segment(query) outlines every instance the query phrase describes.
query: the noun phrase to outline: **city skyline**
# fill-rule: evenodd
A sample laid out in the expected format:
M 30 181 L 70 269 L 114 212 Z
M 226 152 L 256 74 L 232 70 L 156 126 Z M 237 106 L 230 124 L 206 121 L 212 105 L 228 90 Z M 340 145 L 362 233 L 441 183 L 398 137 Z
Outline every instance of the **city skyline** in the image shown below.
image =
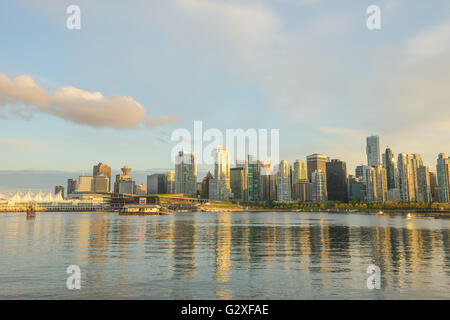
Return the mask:
M 381 2 L 382 30 L 370 31 L 365 26 L 367 3 L 311 1 L 252 1 L 247 3 L 215 1 L 175 0 L 157 4 L 138 1 L 133 8 L 100 1 L 79 3 L 82 14 L 82 30 L 68 30 L 65 25 L 67 1 L 21 1 L 0 4 L 0 33 L 7 49 L 0 52 L 0 149 L 9 157 L 2 157 L 1 170 L 48 170 L 79 171 L 88 169 L 95 158 L 117 169 L 128 162 L 137 170 L 160 168 L 169 161 L 170 133 L 177 128 L 192 129 L 193 121 L 201 119 L 207 128 L 280 128 L 280 154 L 290 163 L 304 156 L 319 152 L 334 158 L 345 159 L 350 170 L 359 165 L 365 137 L 374 133 L 379 134 L 381 151 L 388 145 L 395 153 L 418 152 L 427 166 L 434 167 L 436 155 L 441 152 L 450 153 L 448 91 L 441 83 L 448 83 L 450 49 L 446 43 L 450 33 L 449 2 L 437 1 L 429 7 L 425 3 L 387 0 Z M 21 94 L 29 85 L 38 87 L 41 100 Z M 322 51 L 333 52 L 334 59 L 324 59 Z M 115 109 L 106 119 L 105 105 Z M 78 109 L 83 105 L 89 106 L 82 114 Z M 412 15 L 419 15 L 423 18 L 410 21 Z M 206 32 L 203 23 L 210 26 Z

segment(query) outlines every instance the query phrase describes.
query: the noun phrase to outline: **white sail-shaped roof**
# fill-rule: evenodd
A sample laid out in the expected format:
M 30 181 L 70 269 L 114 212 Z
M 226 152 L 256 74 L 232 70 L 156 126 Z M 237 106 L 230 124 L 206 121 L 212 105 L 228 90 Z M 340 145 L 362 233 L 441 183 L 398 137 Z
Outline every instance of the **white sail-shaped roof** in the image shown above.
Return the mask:
M 32 201 L 31 193 L 29 192 L 28 191 L 25 195 L 25 196 L 22 197 L 22 201 L 28 201 L 26 202 L 31 201 Z
M 63 196 L 62 198 L 62 194 L 61 192 L 57 192 L 59 193 L 55 196 L 54 201 L 58 201 L 59 202 L 64 201 Z
M 9 197 L 5 194 L 0 193 L 0 200 L 7 200 Z
M 21 196 L 20 198 L 19 192 L 16 192 L 10 199 L 10 201 L 14 201 L 16 202 L 21 201 Z
M 43 202 L 51 202 L 53 201 L 53 197 L 51 192 L 50 192 L 43 198 Z
M 42 201 L 42 193 L 40 190 L 33 198 L 32 200 L 38 202 Z

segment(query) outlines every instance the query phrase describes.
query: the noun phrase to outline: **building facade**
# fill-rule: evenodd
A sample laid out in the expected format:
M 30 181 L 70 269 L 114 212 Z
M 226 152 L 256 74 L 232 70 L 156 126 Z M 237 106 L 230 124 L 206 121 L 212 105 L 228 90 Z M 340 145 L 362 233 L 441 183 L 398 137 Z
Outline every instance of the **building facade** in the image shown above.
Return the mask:
M 321 203 L 326 201 L 326 195 L 325 191 L 326 185 L 326 177 L 325 172 L 320 171 L 322 170 L 317 169 L 311 173 L 311 180 L 312 196 L 312 201 L 316 203 Z
M 177 156 L 175 160 L 175 193 L 180 194 L 184 194 L 192 197 L 196 197 L 197 193 L 197 169 L 195 153 L 191 152 L 180 151 Z
M 327 189 L 328 195 L 327 199 L 331 201 L 337 201 L 346 202 L 348 201 L 347 188 L 347 176 L 346 163 L 337 159 L 334 159 L 326 163 L 326 175 Z
M 368 166 L 375 166 L 381 164 L 380 157 L 380 149 L 379 136 L 375 135 L 366 138 L 366 150 L 367 160 Z
M 291 188 L 292 190 L 291 184 L 290 171 L 290 167 L 289 163 L 285 160 L 282 160 L 279 165 L 277 175 L 277 201 L 283 202 L 287 202 L 291 201 Z
M 446 203 L 450 202 L 450 159 L 447 154 L 441 153 L 438 157 L 436 166 L 437 172 L 437 181 L 439 193 L 439 202 Z

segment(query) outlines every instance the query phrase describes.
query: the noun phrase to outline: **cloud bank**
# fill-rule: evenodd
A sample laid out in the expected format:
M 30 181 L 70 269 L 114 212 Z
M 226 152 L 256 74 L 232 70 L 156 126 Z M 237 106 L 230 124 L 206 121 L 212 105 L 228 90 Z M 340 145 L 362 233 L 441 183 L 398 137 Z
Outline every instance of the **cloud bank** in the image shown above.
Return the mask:
M 120 96 L 115 94 L 105 97 L 101 92 L 90 92 L 69 86 L 58 89 L 52 95 L 37 85 L 30 75 L 22 75 L 12 80 L 5 74 L 0 73 L 0 108 L 8 105 L 12 107 L 12 113 L 18 115 L 29 118 L 33 113 L 43 113 L 52 115 L 70 122 L 96 128 L 130 129 L 137 128 L 149 128 L 169 124 L 178 120 L 177 116 L 146 116 L 146 109 L 132 97 Z

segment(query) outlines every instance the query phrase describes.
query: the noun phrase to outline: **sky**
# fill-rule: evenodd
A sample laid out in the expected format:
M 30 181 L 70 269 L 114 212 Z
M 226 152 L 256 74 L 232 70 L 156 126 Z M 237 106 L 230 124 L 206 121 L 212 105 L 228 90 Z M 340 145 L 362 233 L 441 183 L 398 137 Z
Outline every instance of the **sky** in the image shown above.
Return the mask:
M 204 129 L 280 129 L 280 158 L 292 162 L 313 153 L 320 153 L 346 161 L 351 174 L 357 164 L 366 164 L 365 137 L 378 133 L 383 151 L 388 145 L 395 153 L 419 153 L 434 172 L 438 153 L 450 153 L 450 2 L 445 0 L 425 1 L 390 0 L 355 1 L 313 0 L 249 0 L 83 1 L 16 0 L 0 2 L 0 170 L 55 170 L 76 172 L 89 169 L 98 162 L 105 162 L 117 170 L 126 163 L 135 170 L 150 170 L 156 168 L 174 168 L 169 155 L 176 142 L 170 141 L 171 133 L 178 128 L 193 130 L 194 120 L 202 121 Z M 67 7 L 74 4 L 81 8 L 81 30 L 71 30 L 66 27 Z M 381 30 L 369 30 L 366 25 L 368 5 L 378 5 L 381 10 Z

